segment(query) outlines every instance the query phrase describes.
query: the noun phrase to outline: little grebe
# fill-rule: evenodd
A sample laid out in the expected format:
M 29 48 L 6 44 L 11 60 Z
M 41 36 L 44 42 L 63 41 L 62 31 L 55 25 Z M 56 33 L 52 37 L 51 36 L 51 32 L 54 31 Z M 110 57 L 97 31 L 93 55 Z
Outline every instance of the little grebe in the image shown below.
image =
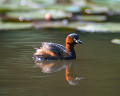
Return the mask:
M 76 53 L 75 55 L 74 45 L 78 44 L 78 43 L 82 44 L 83 42 L 79 40 L 79 36 L 77 34 L 73 33 L 71 34 L 69 34 L 66 39 L 65 44 L 65 48 L 64 46 L 59 44 L 53 43 L 42 42 L 42 46 L 39 50 L 39 48 L 36 48 L 36 53 L 34 55 L 34 59 L 40 60 L 45 59 L 50 60 L 48 59 L 53 60 L 60 60 L 64 59 L 65 60 L 76 59 Z

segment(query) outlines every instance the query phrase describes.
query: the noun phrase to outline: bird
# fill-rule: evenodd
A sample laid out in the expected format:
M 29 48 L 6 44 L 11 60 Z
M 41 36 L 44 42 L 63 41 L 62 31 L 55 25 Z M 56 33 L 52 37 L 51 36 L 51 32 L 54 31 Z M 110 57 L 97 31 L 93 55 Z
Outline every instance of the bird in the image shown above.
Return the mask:
M 67 60 L 76 59 L 76 54 L 74 48 L 75 45 L 78 44 L 83 44 L 83 42 L 79 39 L 79 35 L 75 33 L 73 33 L 69 34 L 66 38 L 65 42 L 65 46 L 62 46 L 64 45 L 48 42 L 42 42 L 42 46 L 40 48 L 36 48 L 35 47 L 36 51 L 33 56 L 34 60 Z

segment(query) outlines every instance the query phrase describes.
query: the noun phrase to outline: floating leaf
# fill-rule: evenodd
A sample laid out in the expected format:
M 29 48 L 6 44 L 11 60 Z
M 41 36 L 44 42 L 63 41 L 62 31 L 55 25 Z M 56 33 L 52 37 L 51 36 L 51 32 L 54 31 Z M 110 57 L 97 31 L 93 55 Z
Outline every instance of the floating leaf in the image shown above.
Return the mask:
M 111 41 L 112 43 L 120 45 L 120 39 L 112 39 Z
M 15 11 L 27 11 L 39 9 L 49 5 L 49 6 L 55 3 L 55 1 L 53 0 L 7 0 L 4 2 L 0 1 L 0 12 L 4 12 Z
M 99 4 L 103 4 L 110 5 L 115 4 L 119 2 L 120 2 L 119 0 L 90 0 Z
M 55 5 L 45 7 L 46 9 L 50 9 L 63 10 L 69 12 L 80 12 L 81 10 L 79 6 L 77 6 L 70 4 L 72 5 L 64 4 L 66 5 L 62 5 L 58 4 L 60 5 L 57 4 Z M 61 6 L 62 6 L 62 7 L 61 8 Z
M 32 23 L 0 23 L 0 30 L 10 30 L 23 29 L 28 29 L 32 28 Z
M 89 16 L 85 15 L 83 16 L 76 16 L 77 21 L 78 20 L 85 21 L 104 21 L 108 18 L 106 16 L 100 15 L 87 15 Z
M 95 32 L 110 33 L 118 33 L 119 32 L 120 34 L 120 26 L 119 28 L 120 24 L 120 23 L 109 23 L 111 22 L 105 23 L 97 23 L 83 22 L 74 22 L 70 23 L 65 20 L 61 21 L 63 22 L 47 22 L 43 24 L 44 23 L 34 23 L 34 27 L 39 29 L 40 28 L 62 28 L 60 27 L 75 29 L 85 32 Z
M 40 9 L 39 11 L 35 11 L 25 12 L 9 12 L 8 11 L 7 16 L 12 18 L 17 19 L 20 21 L 24 21 L 25 20 L 29 21 L 34 20 L 45 19 L 46 14 L 50 14 L 53 19 L 66 18 L 67 14 L 63 11 L 59 10 L 48 10 Z
M 69 27 L 75 28 L 82 31 L 91 32 L 106 32 L 104 33 L 108 32 L 117 33 L 115 32 L 120 32 L 120 23 L 109 23 L 111 22 L 104 23 L 106 22 L 102 23 L 96 23 L 84 22 L 86 23 L 80 22 L 76 22 L 69 24 Z
M 34 3 L 31 3 L 29 2 L 29 4 L 28 5 L 26 0 L 24 0 L 24 2 L 22 2 L 23 0 L 9 0 L 9 1 L 7 1 L 6 3 L 0 5 L 0 12 L 8 12 L 8 11 L 33 10 L 33 9 L 36 9 L 35 4 Z M 36 6 L 38 6 L 36 5 Z M 31 1 L 32 2 L 32 1 Z M 38 8 L 38 7 L 37 7 Z M 40 7 L 39 8 L 40 8 Z

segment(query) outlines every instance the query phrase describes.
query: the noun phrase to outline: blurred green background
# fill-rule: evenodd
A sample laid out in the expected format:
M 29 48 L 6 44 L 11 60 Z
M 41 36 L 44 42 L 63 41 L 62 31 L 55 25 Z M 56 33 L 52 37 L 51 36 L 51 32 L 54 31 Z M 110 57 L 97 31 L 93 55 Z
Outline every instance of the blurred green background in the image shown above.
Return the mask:
M 59 28 L 62 27 L 67 28 L 71 28 L 84 31 L 91 32 L 110 32 L 115 33 L 120 31 L 120 26 L 119 28 L 120 22 L 120 1 L 118 0 L 1 0 L 0 3 L 0 30 L 26 29 L 42 27 L 43 28 L 49 27 L 53 28 L 55 27 Z M 48 24 L 48 20 L 49 22 L 51 24 Z

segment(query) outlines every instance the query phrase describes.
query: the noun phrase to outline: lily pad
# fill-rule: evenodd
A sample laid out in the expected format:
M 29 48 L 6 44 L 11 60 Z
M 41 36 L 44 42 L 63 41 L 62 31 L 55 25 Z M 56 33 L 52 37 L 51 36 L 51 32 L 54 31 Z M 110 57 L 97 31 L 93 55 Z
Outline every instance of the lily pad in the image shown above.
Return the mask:
M 80 12 L 81 10 L 79 6 L 77 6 L 70 4 L 72 5 L 68 4 L 70 5 L 67 4 L 63 5 L 58 4 L 54 5 L 45 7 L 46 9 L 50 9 L 63 10 L 69 12 Z M 62 7 L 61 8 L 61 6 L 62 6 Z
M 55 3 L 55 1 L 53 0 L 6 0 L 5 2 L 1 2 L 0 0 L 0 12 L 4 12 L 15 11 L 27 11 L 39 9 L 49 5 L 49 6 Z
M 106 22 L 102 23 L 91 23 L 87 22 L 83 23 L 84 22 L 80 23 L 82 22 L 75 22 L 68 25 L 68 26 L 73 28 L 77 28 L 75 29 L 80 30 L 86 32 L 101 32 L 108 33 L 106 32 L 110 33 L 108 32 L 115 33 L 120 32 L 120 23 L 113 23 L 109 22 L 105 23 Z
M 109 4 L 113 5 L 111 4 L 115 4 L 119 2 L 120 2 L 119 0 L 90 0 L 96 3 L 103 4 L 109 5 L 107 4 L 111 5 Z
M 56 0 L 30 0 L 32 1 L 40 4 L 51 5 L 56 3 Z
M 32 23 L 4 23 L 0 22 L 0 30 L 10 30 L 23 29 L 28 29 L 32 28 Z
M 0 4 L 0 12 L 4 12 L 15 11 L 26 10 L 30 10 L 37 9 L 38 8 L 36 3 L 33 2 L 31 0 L 31 4 L 30 1 L 28 5 L 27 0 L 8 0 L 10 1 L 6 1 L 4 4 Z M 36 4 L 36 8 L 35 5 L 35 3 Z M 24 2 L 23 3 L 23 1 L 24 1 Z M 39 6 L 39 8 L 40 8 L 40 7 Z
M 65 11 L 70 12 L 80 12 L 81 10 L 79 6 L 69 6 L 65 8 Z
M 106 22 L 102 23 L 98 23 L 84 22 L 74 22 L 70 23 L 66 21 L 68 20 L 64 20 L 60 22 L 56 21 L 58 22 L 47 22 L 43 24 L 44 23 L 34 23 L 33 25 L 34 27 L 39 29 L 40 28 L 66 28 L 70 29 L 79 30 L 82 32 L 93 32 L 91 33 L 95 32 L 108 33 L 120 33 L 120 26 L 119 28 L 120 24 L 120 23 L 109 23 L 111 22 L 105 23 Z
M 56 21 L 58 22 L 54 21 L 56 22 L 43 22 L 45 23 L 41 22 L 37 23 L 33 23 L 33 25 L 36 29 L 39 28 L 37 29 L 42 28 L 55 28 L 64 27 L 64 26 L 63 22 L 59 21 L 60 22 Z
M 120 12 L 120 1 L 119 0 L 89 0 L 95 4 L 91 4 L 89 3 L 89 4 L 92 7 L 93 10 L 95 10 L 97 12 L 97 9 L 99 13 L 99 10 L 101 10 L 102 11 L 103 10 L 104 13 L 111 11 L 117 13 L 117 12 Z M 98 9 L 100 9 L 98 10 Z
M 116 15 L 116 13 L 120 13 L 120 0 L 72 0 L 74 4 L 81 7 L 84 7 L 80 9 L 82 9 L 86 7 L 86 9 L 88 9 L 88 12 L 91 14 L 106 14 L 110 12 L 108 11 L 112 12 L 111 11 L 115 13 Z M 87 12 L 87 10 L 85 10 L 86 14 Z M 111 16 L 111 13 L 110 14 Z
M 76 16 L 77 21 L 78 20 L 85 21 L 104 21 L 108 18 L 106 16 L 102 15 L 86 15 L 88 16 L 85 15 L 83 16 Z
M 120 45 L 120 39 L 112 39 L 111 42 L 112 43 Z
M 18 19 L 18 21 L 22 21 L 26 20 L 29 21 L 34 20 L 38 20 L 45 19 L 46 14 L 50 14 L 53 19 L 55 19 L 66 18 L 67 16 L 67 15 L 64 11 L 58 10 L 48 10 L 40 9 L 39 11 L 35 11 L 25 12 L 9 12 L 8 11 L 7 16 L 11 18 Z
M 80 6 L 82 12 L 86 13 L 87 14 L 98 14 L 105 13 L 109 11 L 109 7 L 104 5 L 103 7 L 103 5 L 98 3 L 99 2 L 95 2 L 92 0 L 72 0 L 73 4 L 79 6 Z M 104 0 L 100 0 L 102 1 Z M 99 0 L 97 0 L 97 1 L 98 1 Z
M 107 13 L 110 11 L 110 8 L 107 6 L 100 5 L 96 4 L 97 5 L 93 4 L 95 5 L 89 5 L 91 9 L 91 12 L 94 14 Z

